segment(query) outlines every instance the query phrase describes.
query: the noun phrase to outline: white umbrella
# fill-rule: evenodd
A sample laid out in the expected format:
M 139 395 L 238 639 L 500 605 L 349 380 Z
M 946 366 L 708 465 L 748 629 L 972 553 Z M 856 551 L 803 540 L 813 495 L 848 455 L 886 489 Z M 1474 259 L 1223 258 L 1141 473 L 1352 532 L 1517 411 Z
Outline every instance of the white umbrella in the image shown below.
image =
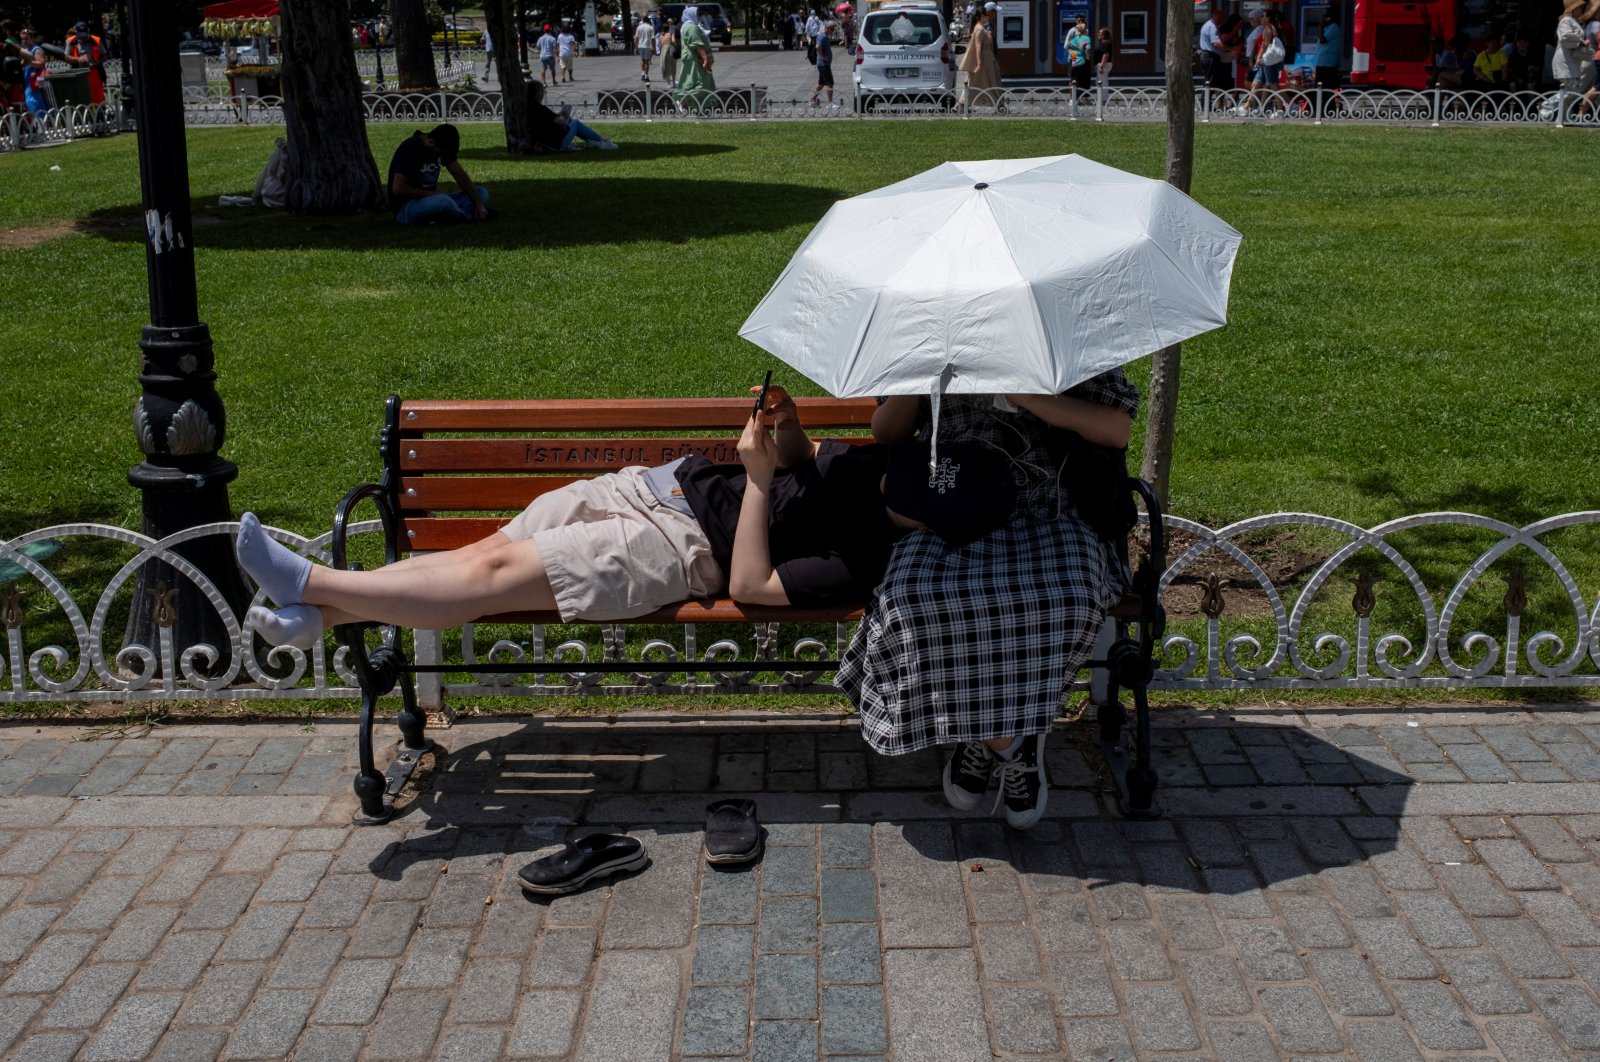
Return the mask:
M 947 163 L 909 179 L 835 204 L 806 239 L 739 332 L 839 397 L 955 393 L 1059 393 L 1100 373 L 1225 324 L 1229 284 L 1240 234 L 1175 188 L 1073 155 L 1044 158 Z

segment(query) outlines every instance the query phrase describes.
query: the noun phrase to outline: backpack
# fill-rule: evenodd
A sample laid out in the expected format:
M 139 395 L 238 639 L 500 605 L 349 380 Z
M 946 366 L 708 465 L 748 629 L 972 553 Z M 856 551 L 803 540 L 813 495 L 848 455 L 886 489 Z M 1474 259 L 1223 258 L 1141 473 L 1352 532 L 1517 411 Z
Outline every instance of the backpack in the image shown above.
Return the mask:
M 1127 448 L 1114 448 L 1088 441 L 1075 431 L 1051 427 L 1046 438 L 1052 456 L 1060 470 L 1060 485 L 1079 515 L 1106 545 L 1120 546 L 1137 523 L 1138 513 L 1128 482 Z

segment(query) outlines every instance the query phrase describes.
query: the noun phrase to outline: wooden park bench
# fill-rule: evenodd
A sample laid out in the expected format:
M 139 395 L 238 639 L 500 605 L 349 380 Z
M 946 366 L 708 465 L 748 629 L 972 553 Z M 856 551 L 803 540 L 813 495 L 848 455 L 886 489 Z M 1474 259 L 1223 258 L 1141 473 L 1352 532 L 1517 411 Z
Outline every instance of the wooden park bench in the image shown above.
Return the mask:
M 348 567 L 348 530 L 360 504 L 375 503 L 383 526 L 385 564 L 410 553 L 454 549 L 478 540 L 504 524 L 536 496 L 571 482 L 633 465 L 656 465 L 693 452 L 719 463 L 737 462 L 735 439 L 751 413 L 749 398 L 707 399 L 403 400 L 389 396 L 380 446 L 384 468 L 378 482 L 352 488 L 336 509 L 331 548 L 334 566 Z M 543 675 L 582 673 L 590 681 L 606 675 L 673 675 L 713 668 L 695 661 L 626 659 L 626 646 L 598 662 L 524 658 L 511 663 L 445 663 L 408 657 L 400 628 L 356 623 L 335 629 L 361 687 L 360 764 L 354 787 L 361 806 L 357 822 L 378 823 L 391 817 L 393 798 L 432 745 L 425 735 L 425 716 L 418 703 L 416 677 L 456 672 Z M 1149 762 L 1149 722 L 1146 689 L 1165 617 L 1157 594 L 1166 551 L 1160 507 L 1148 484 L 1130 477 L 1128 487 L 1142 498 L 1148 517 L 1149 543 L 1125 597 L 1111 612 L 1109 651 L 1084 667 L 1105 669 L 1109 691 L 1098 710 L 1102 743 L 1111 757 L 1132 756 L 1126 770 L 1118 772 L 1128 814 L 1152 815 L 1156 779 Z M 865 600 L 826 608 L 746 605 L 722 599 L 683 602 L 631 620 L 627 624 L 833 624 L 842 626 L 862 617 Z M 865 443 L 875 404 L 870 400 L 797 398 L 802 423 L 813 438 Z M 399 685 L 402 703 L 396 718 L 402 740 L 394 761 L 384 774 L 375 767 L 372 732 L 377 700 Z M 562 623 L 554 610 L 482 617 L 481 622 L 540 626 Z M 1117 690 L 1132 689 L 1137 711 L 1131 745 L 1123 744 L 1125 717 Z M 805 661 L 804 668 L 831 668 L 835 661 Z

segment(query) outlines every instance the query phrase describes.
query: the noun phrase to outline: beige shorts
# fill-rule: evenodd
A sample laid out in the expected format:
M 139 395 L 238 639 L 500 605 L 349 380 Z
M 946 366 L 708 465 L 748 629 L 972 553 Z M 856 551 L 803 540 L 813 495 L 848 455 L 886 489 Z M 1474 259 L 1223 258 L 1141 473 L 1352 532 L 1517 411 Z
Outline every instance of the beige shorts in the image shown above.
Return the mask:
M 680 601 L 717 595 L 726 588 L 726 579 L 713 556 L 707 535 L 694 518 L 661 504 L 640 477 L 646 469 L 632 466 L 616 473 L 581 481 L 539 497 L 501 530 L 512 540 L 532 539 L 538 547 L 563 622 L 621 620 L 632 618 Z

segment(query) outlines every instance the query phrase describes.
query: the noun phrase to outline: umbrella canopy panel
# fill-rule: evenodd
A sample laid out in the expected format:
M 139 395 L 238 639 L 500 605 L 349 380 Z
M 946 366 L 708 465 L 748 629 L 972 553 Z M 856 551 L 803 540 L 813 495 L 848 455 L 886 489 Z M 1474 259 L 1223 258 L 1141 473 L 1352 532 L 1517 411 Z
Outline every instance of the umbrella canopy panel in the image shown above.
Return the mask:
M 1240 234 L 1171 186 L 1071 155 L 1050 158 L 948 163 L 892 185 L 837 203 L 810 234 L 739 332 L 841 397 L 898 394 L 1010 392 L 1058 393 L 1101 372 L 1226 323 L 1228 288 Z

